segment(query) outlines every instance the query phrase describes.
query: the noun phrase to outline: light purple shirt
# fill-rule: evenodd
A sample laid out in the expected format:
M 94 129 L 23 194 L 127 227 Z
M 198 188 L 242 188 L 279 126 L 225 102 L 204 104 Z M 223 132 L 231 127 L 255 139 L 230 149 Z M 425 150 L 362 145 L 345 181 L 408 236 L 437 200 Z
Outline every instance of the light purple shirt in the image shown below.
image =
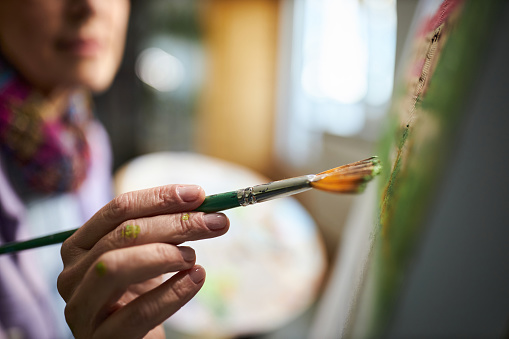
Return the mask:
M 0 256 L 0 339 L 9 337 L 47 339 L 57 339 L 69 336 L 70 332 L 62 332 L 63 314 L 63 301 L 56 300 L 56 275 L 48 281 L 47 270 L 61 269 L 61 260 L 57 250 L 49 265 L 54 267 L 47 267 L 41 263 L 40 256 L 42 249 L 35 249 Z M 61 229 L 77 228 L 112 198 L 112 193 L 110 144 L 106 132 L 99 123 L 93 122 L 87 132 L 87 140 L 90 146 L 91 162 L 87 178 L 77 192 L 62 195 L 62 199 L 75 207 L 74 220 L 79 220 L 79 225 L 56 225 Z M 0 244 L 15 240 L 21 240 L 40 235 L 34 233 L 29 216 L 30 206 L 37 205 L 34 201 L 23 201 L 14 189 L 7 175 L 5 157 L 0 152 Z M 49 197 L 47 206 L 51 205 L 51 199 L 56 197 Z M 47 230 L 45 234 L 51 233 L 55 230 Z M 47 213 L 55 213 L 49 208 Z M 54 218 L 54 214 L 47 217 Z

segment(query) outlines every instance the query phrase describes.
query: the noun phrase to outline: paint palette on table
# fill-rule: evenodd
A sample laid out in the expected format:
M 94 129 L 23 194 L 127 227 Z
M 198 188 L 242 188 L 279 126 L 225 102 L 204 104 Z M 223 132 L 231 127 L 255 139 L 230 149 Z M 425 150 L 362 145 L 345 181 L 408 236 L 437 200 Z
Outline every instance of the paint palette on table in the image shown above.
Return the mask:
M 303 312 L 315 301 L 326 268 L 325 249 L 314 221 L 301 205 L 293 198 L 289 197 L 247 207 L 236 208 L 223 212 L 229 217 L 231 225 L 227 234 L 221 237 L 186 244 L 196 249 L 197 263 L 203 266 L 207 273 L 205 284 L 196 297 L 164 323 L 168 330 L 196 337 L 232 337 L 275 330 L 292 320 Z M 116 181 L 118 193 L 172 183 L 195 184 L 202 186 L 208 195 L 264 183 L 269 180 L 248 169 L 232 163 L 203 155 L 188 153 L 160 152 L 139 157 L 127 164 L 116 176 Z

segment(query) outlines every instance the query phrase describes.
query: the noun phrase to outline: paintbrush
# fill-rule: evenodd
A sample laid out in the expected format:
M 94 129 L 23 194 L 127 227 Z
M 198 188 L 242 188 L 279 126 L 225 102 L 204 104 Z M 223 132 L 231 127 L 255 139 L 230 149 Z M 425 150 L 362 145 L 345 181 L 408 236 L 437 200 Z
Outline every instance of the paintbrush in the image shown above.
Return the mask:
M 337 193 L 359 193 L 363 191 L 367 183 L 380 173 L 381 167 L 379 159 L 374 157 L 331 169 L 317 174 L 307 175 L 276 181 L 233 191 L 207 196 L 204 201 L 195 211 L 208 213 L 221 211 L 241 206 L 246 206 L 303 192 L 314 188 L 325 191 Z M 33 248 L 45 246 L 62 242 L 74 233 L 78 229 L 74 229 L 25 241 L 11 242 L 0 246 L 0 254 L 10 253 Z

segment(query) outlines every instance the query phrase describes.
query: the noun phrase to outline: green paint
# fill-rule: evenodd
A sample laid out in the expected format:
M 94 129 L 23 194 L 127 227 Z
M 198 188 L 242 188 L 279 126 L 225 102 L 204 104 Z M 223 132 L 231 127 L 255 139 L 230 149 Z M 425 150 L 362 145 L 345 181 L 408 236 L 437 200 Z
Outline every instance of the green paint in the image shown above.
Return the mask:
M 126 225 L 122 230 L 122 237 L 129 238 L 137 238 L 137 237 L 141 230 L 139 225 Z
M 380 161 L 378 160 L 373 164 L 375 165 L 372 172 L 372 177 L 377 176 L 380 174 L 383 168 Z
M 362 180 L 366 182 L 367 182 L 371 181 L 374 177 L 379 175 L 380 174 L 382 170 L 382 166 L 379 159 L 377 158 L 372 161 L 373 168 L 370 174 L 363 177 Z
M 97 275 L 101 277 L 105 275 L 107 271 L 106 266 L 102 261 L 101 261 L 96 264 L 95 268 Z
M 359 184 L 356 190 L 356 193 L 360 193 L 364 192 L 367 186 L 367 183 L 363 183 Z
M 474 84 L 482 63 L 484 49 L 494 26 L 497 22 L 499 9 L 505 1 L 500 0 L 491 2 L 466 1 L 456 26 L 450 31 L 441 52 L 440 57 L 425 94 L 417 98 L 414 114 L 411 121 L 401 121 L 401 107 L 399 99 L 407 94 L 406 89 L 401 82 L 397 82 L 388 130 L 380 141 L 380 147 L 377 153 L 385 166 L 380 169 L 379 204 L 380 208 L 377 225 L 374 231 L 374 246 L 366 285 L 372 289 L 364 301 L 360 303 L 359 314 L 367 315 L 368 321 L 358 326 L 368 326 L 367 337 L 382 336 L 391 316 L 412 259 L 416 245 L 423 230 L 424 222 L 435 195 L 441 184 L 441 173 L 447 171 L 448 159 L 452 154 L 454 143 L 463 119 L 463 106 Z

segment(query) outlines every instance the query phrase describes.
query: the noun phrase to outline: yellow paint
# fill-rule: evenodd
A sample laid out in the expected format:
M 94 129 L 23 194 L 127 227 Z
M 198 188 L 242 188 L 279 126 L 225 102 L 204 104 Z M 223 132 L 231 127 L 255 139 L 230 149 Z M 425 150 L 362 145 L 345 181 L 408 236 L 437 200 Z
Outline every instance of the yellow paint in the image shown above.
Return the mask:
M 129 238 L 137 238 L 137 237 L 141 230 L 139 225 L 126 225 L 122 230 L 122 237 Z
M 182 216 L 182 220 L 185 221 L 189 220 L 189 215 L 188 213 L 184 213 Z

